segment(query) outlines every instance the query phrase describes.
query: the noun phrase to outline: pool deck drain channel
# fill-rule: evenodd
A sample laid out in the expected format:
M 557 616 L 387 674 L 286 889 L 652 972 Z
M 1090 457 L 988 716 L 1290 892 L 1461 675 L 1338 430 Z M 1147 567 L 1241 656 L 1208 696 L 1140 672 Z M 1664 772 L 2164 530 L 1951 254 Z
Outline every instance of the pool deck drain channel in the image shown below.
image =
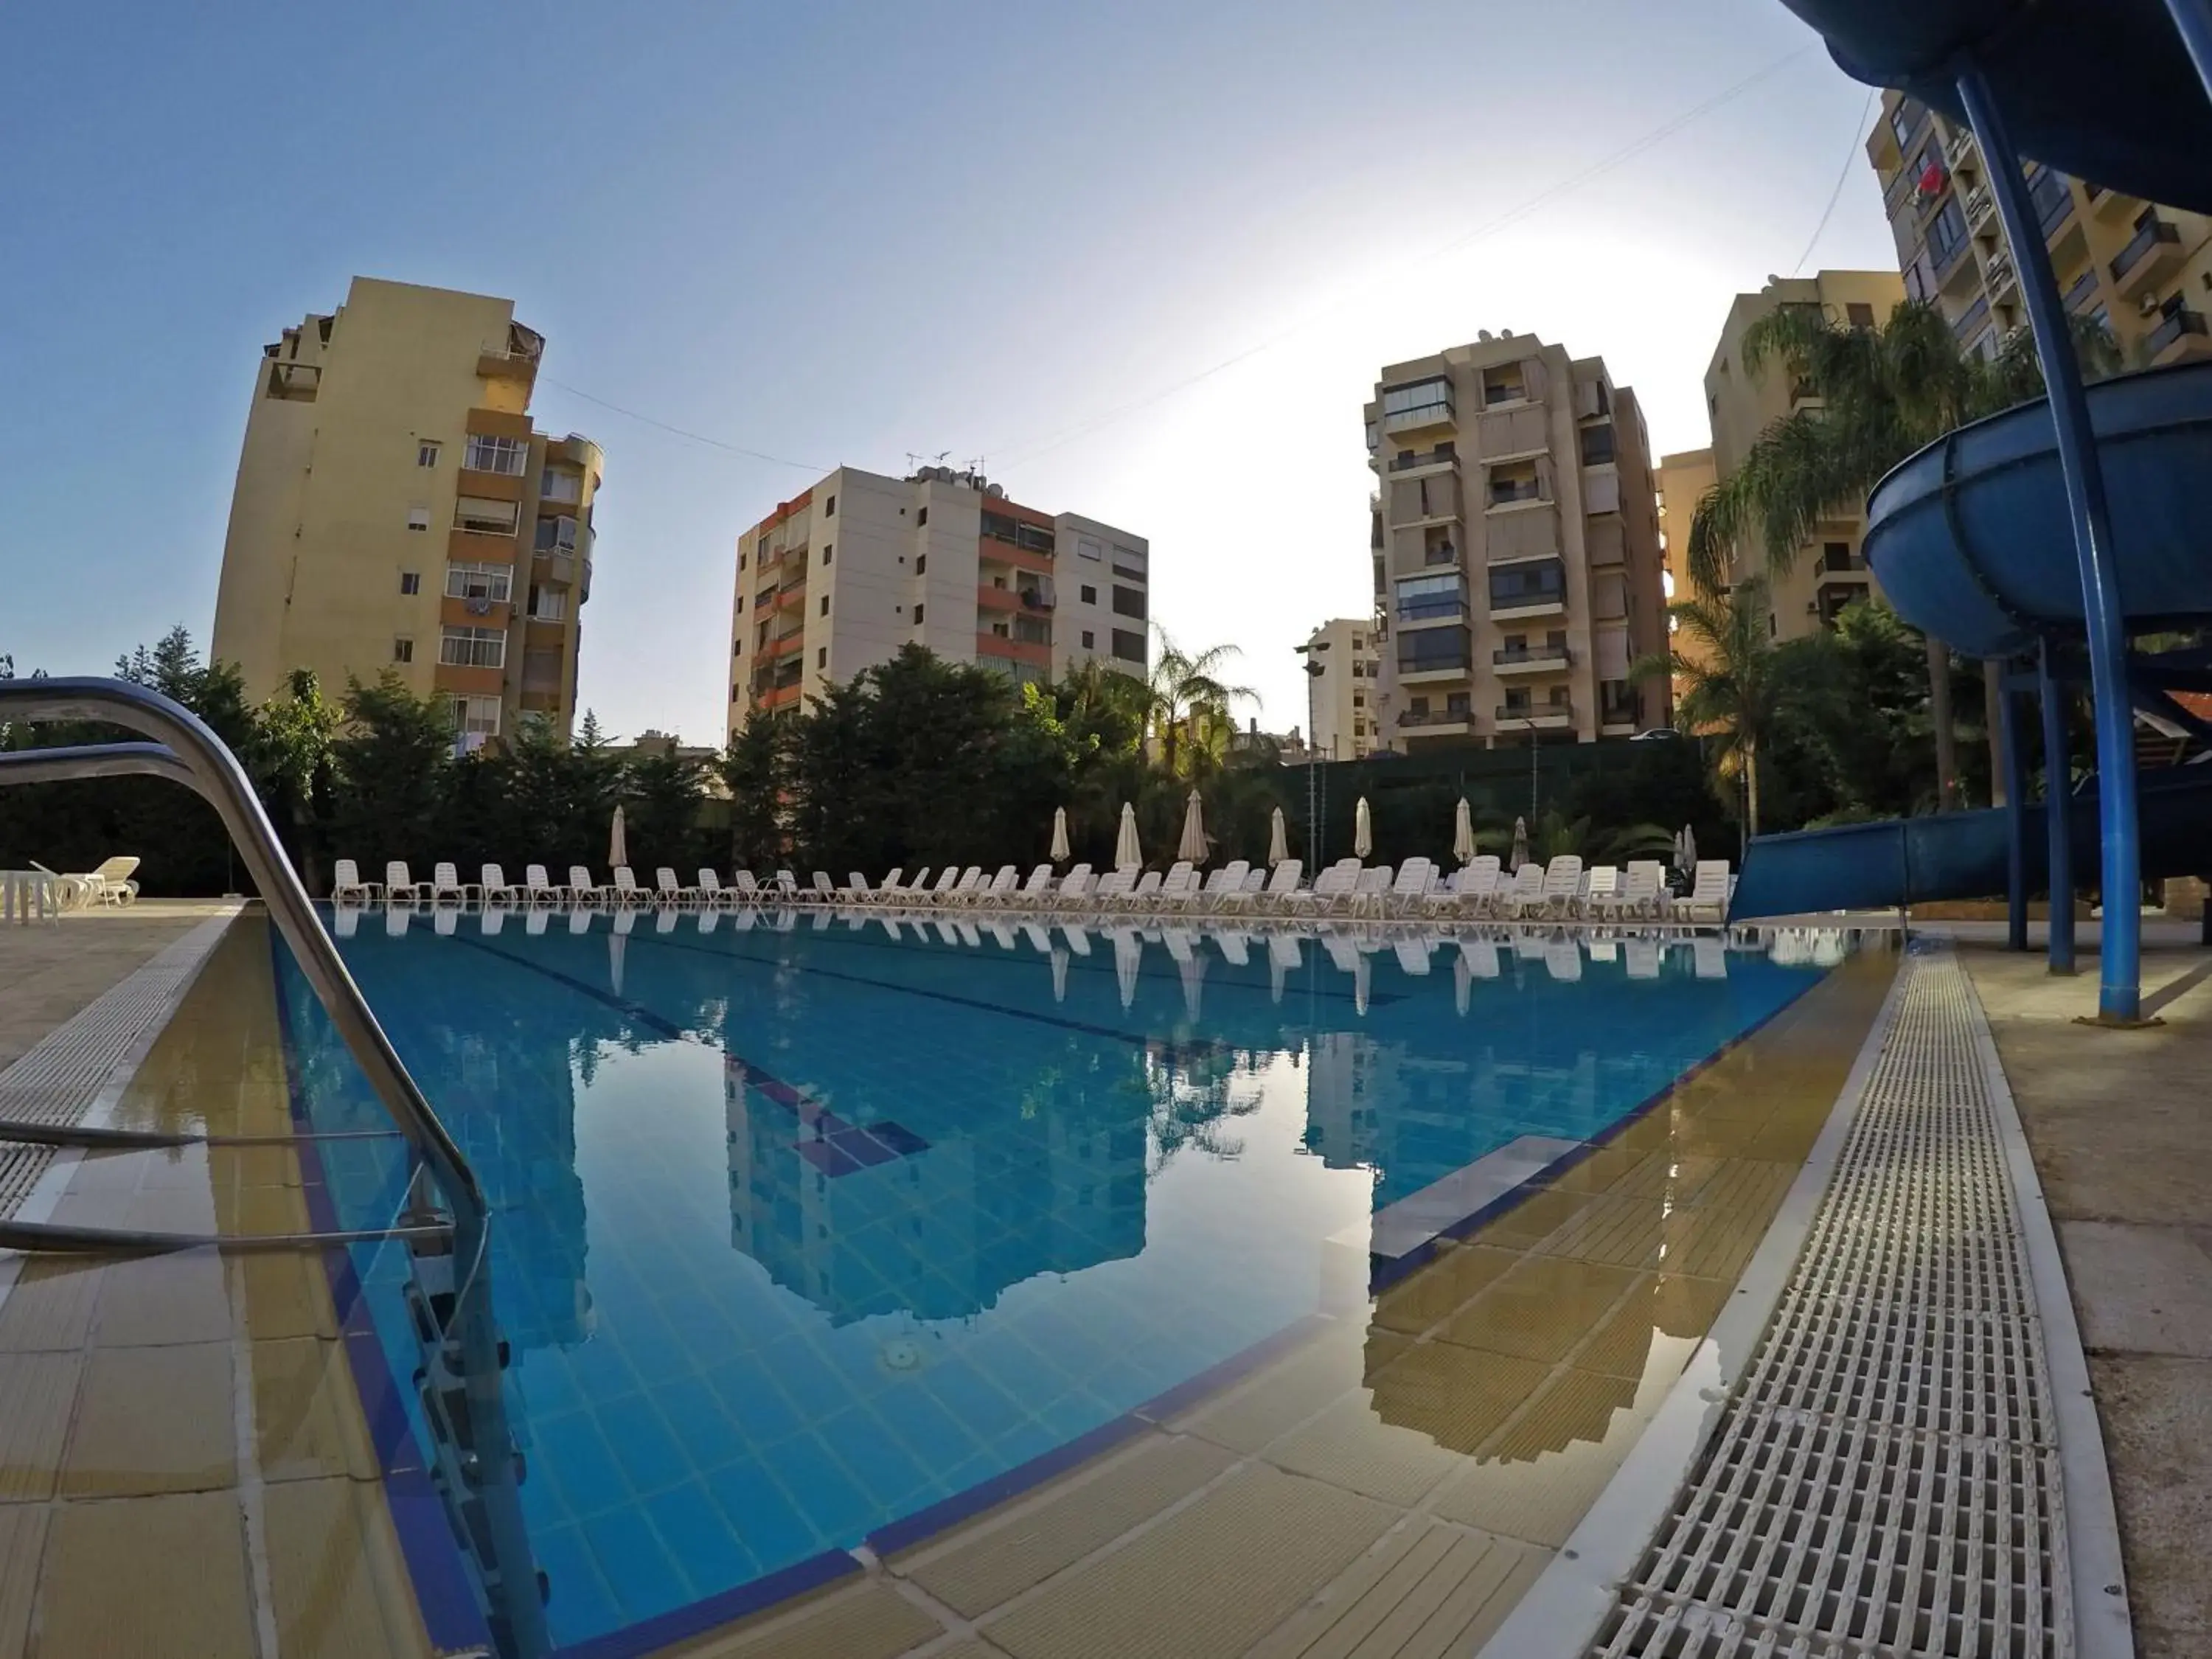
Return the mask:
M 1610 1587 L 1615 1594 L 1594 1633 L 1509 1626 L 1486 1655 L 1562 1653 L 1586 1640 L 1589 1659 L 1714 1659 L 1740 1655 L 2116 1659 L 2132 1651 L 2110 1492 L 2080 1343 L 2047 1215 L 1985 1024 L 1963 969 L 1947 949 L 1911 956 L 1831 1181 L 1768 1324 L 1650 1543 Z M 1711 1381 L 1692 1366 L 1682 1387 Z

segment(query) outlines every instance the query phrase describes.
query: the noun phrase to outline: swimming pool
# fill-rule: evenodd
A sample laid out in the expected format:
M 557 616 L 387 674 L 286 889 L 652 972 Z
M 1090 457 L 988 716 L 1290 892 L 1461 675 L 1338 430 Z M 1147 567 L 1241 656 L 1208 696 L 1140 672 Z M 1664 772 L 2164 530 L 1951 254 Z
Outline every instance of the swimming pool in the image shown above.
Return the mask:
M 442 916 L 356 917 L 342 949 L 405 1060 L 463 1145 L 494 1200 L 495 1304 L 514 1356 L 507 1379 L 530 1471 L 521 1492 L 556 1644 L 614 1652 L 689 1607 L 774 1598 L 836 1552 L 902 1536 L 1038 1470 L 1134 1409 L 1222 1372 L 1330 1304 L 1366 1296 L 1370 1245 L 1486 1158 L 1592 1139 L 1810 986 L 1824 970 L 1702 941 L 1432 940 L 1418 934 L 1109 933 L 972 921 L 923 928 L 825 916 Z M 289 964 L 281 975 L 297 1098 L 318 1130 L 384 1122 Z M 397 1212 L 405 1170 L 391 1141 L 325 1140 L 321 1171 L 341 1221 L 373 1226 Z M 356 1253 L 376 1338 L 400 1379 L 421 1364 L 402 1302 L 405 1257 L 392 1245 Z

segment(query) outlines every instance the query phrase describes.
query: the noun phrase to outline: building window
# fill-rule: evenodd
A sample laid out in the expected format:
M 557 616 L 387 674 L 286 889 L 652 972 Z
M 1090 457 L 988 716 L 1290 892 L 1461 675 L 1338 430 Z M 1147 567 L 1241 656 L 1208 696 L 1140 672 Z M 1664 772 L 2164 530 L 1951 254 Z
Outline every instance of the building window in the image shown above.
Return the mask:
M 1446 698 L 1446 713 L 1448 716 L 1464 718 L 1470 713 L 1471 702 L 1471 694 L 1462 691 L 1448 693 Z
M 1849 327 L 1858 330 L 1871 330 L 1876 326 L 1874 307 L 1871 304 L 1861 302 L 1847 302 L 1845 308 Z
M 1355 691 L 1352 696 L 1352 704 L 1355 708 L 1365 708 L 1365 699 L 1364 692 Z
M 457 500 L 454 523 L 456 528 L 467 532 L 502 536 L 514 536 L 519 524 L 519 509 L 517 502 L 462 496 Z
M 484 434 L 470 434 L 466 441 L 464 462 L 465 469 L 507 476 L 520 476 L 526 467 L 529 452 L 529 440 Z
M 1890 119 L 1892 129 L 1900 149 L 1909 143 L 1924 114 L 1924 107 L 1911 98 L 1902 99 L 1892 112 Z
M 1520 606 L 1564 602 L 1564 565 L 1558 560 L 1547 560 L 1492 568 L 1489 574 L 1489 597 L 1492 609 L 1510 609 Z
M 572 515 L 542 516 L 537 520 L 534 534 L 534 550 L 543 554 L 571 555 L 575 551 L 578 538 L 578 522 Z
M 742 639 L 734 639 L 732 642 L 732 658 L 738 658 L 742 656 Z
M 926 504 L 919 508 L 916 516 L 916 522 L 917 527 L 926 526 L 928 522 L 929 508 Z
M 1146 636 L 1142 632 L 1116 629 L 1111 631 L 1111 652 L 1115 658 L 1142 664 L 1146 658 Z
M 503 668 L 507 637 L 503 629 L 484 628 L 450 627 L 444 629 L 441 643 L 440 662 L 445 665 Z
M 830 613 L 830 596 L 824 595 L 821 597 L 819 603 L 819 615 L 825 617 Z
M 497 734 L 500 729 L 501 703 L 496 696 L 462 695 L 453 698 L 452 714 L 456 731 L 462 739 L 464 750 L 478 747 L 484 738 Z
M 1077 545 L 1077 551 L 1079 557 L 1096 561 L 1103 558 L 1103 548 L 1101 544 L 1095 539 L 1079 536 Z
M 825 543 L 823 550 L 821 563 L 825 566 L 832 562 L 833 550 L 833 544 Z
M 1614 430 L 1611 423 L 1607 422 L 1581 428 L 1581 460 L 1585 465 L 1602 465 L 1615 460 Z
M 397 664 L 412 663 L 414 642 L 410 637 L 398 637 L 393 640 L 392 660 Z
M 1139 620 L 1146 618 L 1146 595 L 1142 591 L 1117 585 L 1112 588 L 1112 611 L 1117 615 Z
M 1091 630 L 1082 630 L 1080 636 L 1082 647 L 1087 650 L 1095 649 L 1095 632 Z
M 735 702 L 741 701 L 741 686 L 738 684 L 732 684 L 731 690 L 731 702 Z
M 915 562 L 915 574 L 919 576 L 926 574 L 927 564 L 927 555 L 917 555 Z
M 742 573 L 747 567 L 747 553 L 741 549 L 738 565 L 738 568 Z
M 913 622 L 918 627 L 924 622 L 926 606 L 918 603 L 914 608 L 913 614 Z
M 817 653 L 817 670 L 826 669 L 827 652 L 826 647 L 819 647 Z
M 1083 585 L 1079 586 L 1079 598 L 1081 604 L 1094 605 L 1097 604 L 1097 592 L 1095 586 Z
M 417 506 L 409 507 L 407 516 L 407 526 L 410 531 L 426 532 L 429 526 L 430 513 L 427 507 Z
M 436 441 L 423 441 L 418 443 L 417 465 L 422 468 L 434 468 L 439 459 L 441 446 Z
M 505 603 L 511 596 L 512 566 L 497 562 L 452 562 L 447 568 L 445 593 L 447 598 Z
M 836 496 L 833 494 L 826 497 L 824 507 L 824 517 L 835 516 L 836 507 Z
M 1942 210 L 1929 222 L 1926 234 L 1927 245 L 1940 276 L 1963 250 L 1968 240 L 1963 210 L 1955 196 L 1947 200 Z
M 542 501 L 556 503 L 575 503 L 580 501 L 580 474 L 572 471 L 547 467 L 541 472 L 540 495 Z
M 568 597 L 565 590 L 533 585 L 529 589 L 529 616 L 536 621 L 557 622 L 565 619 Z
M 744 595 L 741 593 L 737 596 L 735 608 L 736 613 L 739 615 L 743 614 L 745 599 Z
M 400 574 L 400 591 L 403 595 L 412 595 L 419 593 L 421 586 L 421 577 L 418 572 L 407 571 Z

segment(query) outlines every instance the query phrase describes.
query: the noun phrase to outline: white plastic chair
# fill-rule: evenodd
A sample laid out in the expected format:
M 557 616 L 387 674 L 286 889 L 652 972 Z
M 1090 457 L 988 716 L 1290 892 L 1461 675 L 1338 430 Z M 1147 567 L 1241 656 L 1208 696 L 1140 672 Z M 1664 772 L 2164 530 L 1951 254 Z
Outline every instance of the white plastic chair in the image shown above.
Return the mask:
M 612 894 L 617 906 L 625 908 L 647 902 L 651 896 L 637 882 L 630 867 L 626 866 L 614 866 Z
M 374 902 L 375 888 L 362 880 L 356 860 L 342 858 L 334 861 L 331 897 L 333 904 L 338 906 L 365 904 Z
M 1696 866 L 1691 891 L 1674 901 L 1672 911 L 1676 919 L 1686 921 L 1709 921 L 1716 924 L 1724 921 L 1730 890 L 1729 866 L 1727 860 L 1699 860 Z
M 520 889 L 506 880 L 501 865 L 495 863 L 485 863 L 481 866 L 479 892 L 483 903 L 488 906 L 496 903 L 511 904 L 520 903 L 522 896 Z
M 569 867 L 567 893 L 571 902 L 580 904 L 597 903 L 606 898 L 611 890 L 596 882 L 587 866 L 574 864 Z
M 1543 902 L 1547 872 L 1545 867 L 1532 861 L 1522 866 L 1513 875 L 1510 884 L 1498 894 L 1492 907 L 1498 915 L 1517 919 L 1531 909 L 1540 908 Z
M 526 902 L 532 906 L 540 904 L 555 905 L 560 902 L 563 896 L 563 890 L 550 880 L 544 865 L 533 863 L 526 866 L 523 895 Z
M 449 860 L 434 863 L 433 876 L 429 884 L 432 903 L 436 904 L 449 896 L 465 905 L 471 889 L 459 879 L 456 865 Z
M 1539 908 L 1542 915 L 1562 918 L 1571 915 L 1582 887 L 1583 860 L 1577 854 L 1562 854 L 1553 857 L 1547 869 Z
M 387 861 L 385 883 L 385 895 L 387 904 L 402 902 L 414 903 L 426 901 L 429 893 L 429 884 L 415 882 L 404 860 Z

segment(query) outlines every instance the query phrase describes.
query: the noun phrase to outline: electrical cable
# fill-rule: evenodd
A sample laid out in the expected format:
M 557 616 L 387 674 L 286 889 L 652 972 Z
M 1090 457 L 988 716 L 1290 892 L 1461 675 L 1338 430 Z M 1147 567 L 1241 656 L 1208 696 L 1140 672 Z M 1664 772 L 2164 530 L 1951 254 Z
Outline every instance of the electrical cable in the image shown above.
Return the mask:
M 1870 88 L 1853 131 L 1853 136 L 1833 190 L 1813 235 L 1791 272 L 1792 276 L 1800 274 L 1826 230 L 1863 144 L 1877 92 Z
M 623 416 L 702 444 L 762 461 L 821 475 L 833 469 L 799 462 L 697 433 L 623 407 L 545 375 L 539 376 L 544 383 Z

